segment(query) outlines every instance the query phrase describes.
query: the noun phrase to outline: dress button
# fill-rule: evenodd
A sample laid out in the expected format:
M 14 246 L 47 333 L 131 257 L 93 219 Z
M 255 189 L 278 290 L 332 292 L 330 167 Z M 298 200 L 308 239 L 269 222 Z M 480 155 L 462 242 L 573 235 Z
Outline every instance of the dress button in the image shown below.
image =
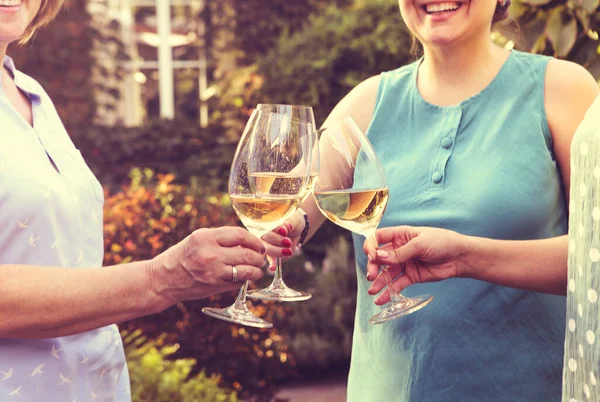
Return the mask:
M 446 137 L 447 138 L 443 138 L 441 144 L 443 148 L 448 149 L 452 146 L 452 141 L 451 139 Z
M 432 179 L 435 184 L 439 184 L 442 180 L 443 177 L 441 173 L 440 172 L 436 172 L 432 174 Z

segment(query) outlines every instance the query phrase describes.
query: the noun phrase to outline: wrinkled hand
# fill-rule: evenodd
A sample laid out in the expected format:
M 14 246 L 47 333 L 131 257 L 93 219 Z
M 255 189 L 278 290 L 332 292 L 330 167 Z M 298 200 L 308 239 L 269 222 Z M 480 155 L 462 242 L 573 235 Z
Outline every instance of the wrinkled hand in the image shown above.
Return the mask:
M 460 276 L 460 260 L 462 253 L 464 237 L 456 232 L 437 228 L 401 226 L 379 229 L 376 234 L 365 241 L 363 250 L 368 257 L 369 261 L 367 268 L 367 279 L 373 282 L 368 294 L 377 295 L 387 286 L 384 277 L 378 274 L 380 265 L 388 265 L 391 278 L 397 278 L 393 283 L 394 289 L 400 292 L 405 288 L 413 284 L 439 281 L 450 278 Z M 374 302 L 378 305 L 382 305 L 388 302 L 390 298 L 387 288 Z
M 162 295 L 175 302 L 205 298 L 214 294 L 234 290 L 239 287 L 247 280 L 255 281 L 261 278 L 262 272 L 261 268 L 264 264 L 264 255 L 266 250 L 259 239 L 240 227 L 225 227 L 213 229 L 202 229 L 195 231 L 182 241 L 154 258 L 149 266 L 151 284 L 158 294 Z M 238 270 L 238 282 L 233 283 L 233 265 Z
M 281 226 L 266 234 L 262 238 L 269 256 L 273 258 L 282 258 L 291 257 L 298 244 L 298 241 L 305 226 L 305 221 L 303 215 L 300 211 L 297 211 Z M 272 263 L 270 269 L 274 271 L 275 267 Z

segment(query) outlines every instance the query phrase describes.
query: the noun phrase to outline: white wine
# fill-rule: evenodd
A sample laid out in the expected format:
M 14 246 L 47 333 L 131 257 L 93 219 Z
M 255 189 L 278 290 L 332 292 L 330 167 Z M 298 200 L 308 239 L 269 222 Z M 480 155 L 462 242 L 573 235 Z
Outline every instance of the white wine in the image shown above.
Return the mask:
M 388 188 L 381 188 L 379 189 L 357 190 L 352 189 L 320 192 L 315 192 L 314 196 L 319 208 L 328 219 L 340 226 L 351 231 L 362 235 L 368 237 L 374 233 L 382 217 L 387 205 L 389 194 Z
M 234 210 L 246 228 L 253 232 L 257 232 L 264 233 L 275 228 L 284 222 L 296 209 L 300 202 L 300 196 L 280 195 L 252 196 L 239 195 L 232 195 L 230 197 Z
M 308 180 L 303 176 L 291 173 L 269 172 L 258 172 L 249 174 L 249 180 L 250 188 L 258 195 L 289 194 L 298 194 L 302 193 L 308 195 L 314 188 L 317 176 L 316 174 L 309 176 Z

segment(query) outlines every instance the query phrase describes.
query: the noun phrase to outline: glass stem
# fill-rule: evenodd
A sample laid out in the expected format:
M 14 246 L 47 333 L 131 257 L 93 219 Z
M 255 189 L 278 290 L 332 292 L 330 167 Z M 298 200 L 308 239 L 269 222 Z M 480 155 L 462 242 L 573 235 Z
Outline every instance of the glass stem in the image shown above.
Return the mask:
M 273 284 L 283 284 L 282 273 L 282 259 L 280 258 L 276 258 L 276 268 L 273 281 Z
M 390 302 L 394 304 L 407 301 L 407 299 L 399 293 L 393 285 L 393 279 L 392 279 L 387 266 L 381 266 L 382 271 L 382 275 L 384 276 L 390 296 Z
M 240 290 L 234 305 L 236 306 L 234 307 L 245 307 L 247 290 L 248 285 L 248 281 L 245 281 L 243 285 Z

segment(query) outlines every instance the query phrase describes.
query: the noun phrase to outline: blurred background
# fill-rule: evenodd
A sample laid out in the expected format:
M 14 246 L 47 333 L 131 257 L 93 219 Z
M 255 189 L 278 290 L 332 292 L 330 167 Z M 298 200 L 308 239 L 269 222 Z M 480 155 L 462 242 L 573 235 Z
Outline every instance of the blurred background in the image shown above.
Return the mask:
M 105 187 L 105 265 L 150 258 L 179 241 L 196 228 L 238 224 L 226 193 L 229 168 L 242 128 L 256 103 L 286 103 L 311 105 L 320 125 L 333 107 L 353 86 L 373 75 L 413 62 L 412 39 L 401 19 L 395 0 L 71 0 L 66 10 L 27 46 L 8 49 L 18 68 L 39 80 L 53 99 L 71 137 Z M 356 286 L 352 250 L 347 233 L 327 224 L 304 250 L 286 263 L 286 283 L 315 294 L 309 302 L 284 304 L 252 302 L 254 312 L 276 324 L 270 331 L 232 325 L 203 315 L 199 310 L 206 305 L 230 305 L 236 294 L 221 295 L 208 300 L 181 304 L 164 312 L 120 325 L 126 346 L 135 402 L 224 401 L 343 401 L 351 348 Z M 511 7 L 511 19 L 496 27 L 493 38 L 501 46 L 556 56 L 580 63 L 600 79 L 600 0 L 516 0 Z

